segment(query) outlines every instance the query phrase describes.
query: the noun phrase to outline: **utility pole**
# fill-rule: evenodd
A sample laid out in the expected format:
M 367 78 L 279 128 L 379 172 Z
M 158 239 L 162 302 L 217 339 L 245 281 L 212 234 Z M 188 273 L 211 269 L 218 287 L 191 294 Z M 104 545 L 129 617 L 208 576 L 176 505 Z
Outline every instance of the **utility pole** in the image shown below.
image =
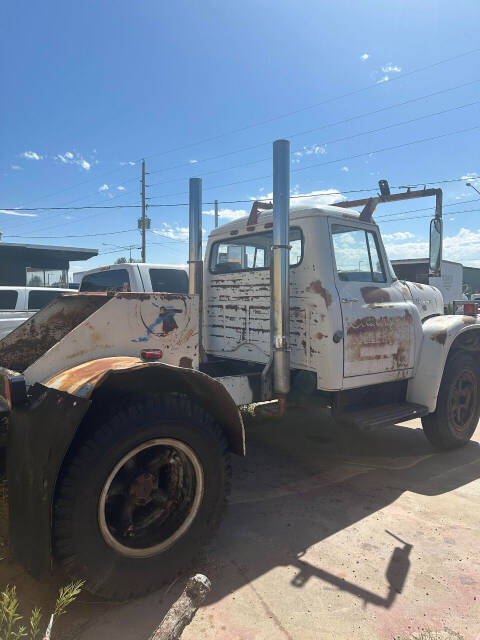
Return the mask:
M 142 217 L 138 221 L 138 227 L 141 231 L 142 236 L 142 240 L 141 259 L 142 263 L 146 263 L 146 230 L 150 229 L 150 219 L 146 215 L 146 210 L 148 205 L 146 203 L 146 186 L 145 178 L 146 180 L 145 160 L 142 160 L 141 196 L 142 202 L 141 201 L 142 208 Z
M 215 200 L 214 202 L 215 220 L 215 228 L 219 227 L 218 226 L 218 200 Z

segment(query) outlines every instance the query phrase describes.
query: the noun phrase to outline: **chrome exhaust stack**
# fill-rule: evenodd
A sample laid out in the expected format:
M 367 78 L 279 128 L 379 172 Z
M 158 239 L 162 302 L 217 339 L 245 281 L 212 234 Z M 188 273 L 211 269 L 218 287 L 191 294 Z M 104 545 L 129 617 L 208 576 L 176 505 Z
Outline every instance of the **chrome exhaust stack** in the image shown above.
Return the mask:
M 273 142 L 273 234 L 272 261 L 273 265 L 271 283 L 272 296 L 271 317 L 272 352 L 273 360 L 273 392 L 282 399 L 290 392 L 290 352 L 289 257 L 290 248 L 289 243 L 290 174 L 290 141 L 281 139 Z
M 189 294 L 202 294 L 202 273 L 203 269 L 202 254 L 202 178 L 190 178 L 189 183 L 189 257 L 188 261 L 189 269 Z

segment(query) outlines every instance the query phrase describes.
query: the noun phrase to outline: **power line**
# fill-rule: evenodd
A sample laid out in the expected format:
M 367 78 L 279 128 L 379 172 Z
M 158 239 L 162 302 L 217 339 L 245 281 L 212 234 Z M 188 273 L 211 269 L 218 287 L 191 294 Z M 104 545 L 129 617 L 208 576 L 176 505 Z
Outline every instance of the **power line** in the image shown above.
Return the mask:
M 480 48 L 476 48 L 438 61 L 403 73 L 399 76 L 389 79 L 389 83 L 374 83 L 328 99 L 264 120 L 229 131 L 218 135 L 205 138 L 201 140 L 164 151 L 151 154 L 145 157 L 148 159 L 155 156 L 164 155 L 195 146 L 237 133 L 294 115 L 332 102 L 347 97 L 363 92 L 367 90 L 399 80 L 421 72 L 479 52 Z M 48 198 L 85 184 L 94 180 L 100 179 L 120 170 L 120 167 L 108 172 L 62 189 L 52 193 L 34 199 L 25 203 L 37 202 L 42 199 Z M 125 167 L 130 168 L 133 166 L 127 163 Z M 134 166 L 140 161 L 137 159 Z
M 426 138 L 411 141 L 397 145 L 369 151 L 324 162 L 310 165 L 291 170 L 295 173 L 309 169 L 354 159 L 377 153 L 381 153 L 431 141 L 441 139 L 450 136 L 472 131 L 480 128 L 479 124 L 475 126 Z M 272 178 L 271 174 L 266 175 L 257 176 L 228 183 L 209 187 L 203 191 L 222 188 L 239 184 L 243 184 L 260 180 L 264 180 Z M 169 197 L 179 195 L 184 195 L 189 192 L 182 191 L 174 193 L 166 194 L 159 196 L 155 196 L 156 199 Z
M 254 123 L 194 142 L 161 152 L 158 152 L 145 156 L 145 160 L 157 156 L 164 155 L 223 138 L 223 137 L 243 132 L 250 129 L 309 110 L 319 107 L 324 105 L 377 87 L 386 85 L 390 83 L 455 60 L 480 52 L 480 48 L 476 48 L 441 60 L 412 70 L 390 79 L 389 82 L 380 83 L 376 82 L 334 97 L 328 98 L 319 102 L 293 110 L 289 112 Z
M 113 209 L 129 207 L 130 208 L 141 208 L 141 205 L 111 205 L 97 206 L 87 205 L 79 207 L 71 207 L 15 208 L 3 207 L 0 209 L 13 212 L 18 211 L 40 211 L 54 209 L 71 210 L 94 209 Z M 321 193 L 303 194 L 295 194 L 290 196 L 290 199 L 317 197 L 320 195 L 332 195 L 369 192 L 378 190 L 378 185 L 370 188 L 343 190 L 321 191 Z M 392 189 L 401 189 L 407 186 L 411 188 L 431 185 L 470 181 L 476 180 L 480 178 L 469 176 L 470 177 L 452 178 L 433 181 L 428 181 L 411 184 L 389 187 Z M 188 206 L 189 202 L 180 202 L 176 203 L 168 203 L 148 204 L 149 208 L 159 208 L 183 206 Z M 251 203 L 255 200 L 249 199 L 239 199 L 237 200 L 218 200 L 219 204 L 240 204 Z M 214 201 L 203 201 L 201 205 L 214 205 Z M 271 198 L 256 198 L 257 201 L 271 201 Z
M 307 146 L 315 146 L 320 147 L 329 145 L 367 135 L 376 133 L 415 122 L 465 108 L 480 104 L 480 99 L 473 102 L 424 115 L 404 121 L 383 126 L 378 128 L 365 131 L 335 139 L 312 144 Z M 224 168 L 214 170 L 202 173 L 202 177 L 236 169 L 267 161 L 271 161 L 271 156 L 259 159 L 250 161 Z M 177 179 L 160 182 L 150 185 L 150 187 L 184 181 L 186 178 L 177 178 Z M 305 146 L 300 149 L 296 149 L 291 152 L 292 157 L 304 150 Z
M 410 220 L 426 218 L 430 218 L 430 215 L 424 215 L 420 216 L 415 216 L 404 218 L 403 217 L 399 218 L 390 218 L 387 220 L 382 220 L 381 223 L 383 224 L 393 222 L 406 220 Z M 470 209 L 468 210 L 463 210 L 459 211 L 449 212 L 449 215 L 454 215 L 466 213 L 479 212 L 480 209 Z M 403 213 L 408 213 L 407 211 Z
M 75 238 L 81 238 L 120 234 L 136 231 L 138 230 L 135 228 L 133 229 L 129 229 L 117 231 L 113 231 L 100 233 L 84 234 L 65 235 L 59 236 L 26 236 L 21 234 L 11 235 L 7 234 L 2 237 L 15 238 L 20 238 L 18 237 L 33 239 L 52 239 Z

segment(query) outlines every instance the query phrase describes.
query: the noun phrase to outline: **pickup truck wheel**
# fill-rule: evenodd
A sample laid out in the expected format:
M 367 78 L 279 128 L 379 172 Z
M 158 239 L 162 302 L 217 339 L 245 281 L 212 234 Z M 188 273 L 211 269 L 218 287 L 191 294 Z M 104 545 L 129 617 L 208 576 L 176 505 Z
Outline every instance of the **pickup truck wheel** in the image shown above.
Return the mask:
M 189 566 L 201 546 L 219 524 L 230 486 L 230 462 L 225 438 L 220 428 L 203 410 L 184 398 L 171 397 L 164 400 L 135 405 L 117 413 L 94 430 L 69 458 L 59 480 L 54 509 L 54 544 L 56 556 L 72 578 L 85 580 L 87 589 L 107 599 L 125 600 L 140 596 L 172 580 Z
M 437 448 L 443 450 L 452 449 L 466 444 L 474 434 L 480 415 L 480 404 L 479 369 L 471 355 L 461 351 L 457 351 L 447 361 L 438 396 L 436 411 L 422 418 L 424 432 L 429 441 Z

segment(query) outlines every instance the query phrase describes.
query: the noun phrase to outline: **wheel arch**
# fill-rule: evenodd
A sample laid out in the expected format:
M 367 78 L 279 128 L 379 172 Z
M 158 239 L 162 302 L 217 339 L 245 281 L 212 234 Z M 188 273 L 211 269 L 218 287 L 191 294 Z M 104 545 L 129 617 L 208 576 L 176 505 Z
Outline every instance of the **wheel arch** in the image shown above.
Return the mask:
M 415 376 L 408 382 L 407 400 L 413 402 L 427 406 L 430 412 L 435 412 L 438 394 L 447 360 L 454 352 L 461 350 L 471 353 L 480 351 L 480 317 L 462 316 L 437 316 L 426 321 L 423 325 L 423 337 L 415 372 Z
M 181 394 L 189 397 L 211 415 L 224 431 L 230 451 L 239 455 L 245 455 L 245 438 L 243 421 L 239 410 L 229 392 L 219 381 L 197 370 L 160 363 L 145 362 L 137 358 L 118 357 L 100 359 L 85 363 L 63 372 L 50 380 L 45 385 L 90 400 L 90 405 L 79 427 L 77 436 L 82 435 L 88 429 L 91 418 L 105 407 L 105 403 L 113 403 L 127 396 L 133 396 L 137 399 L 146 396 L 172 394 Z

